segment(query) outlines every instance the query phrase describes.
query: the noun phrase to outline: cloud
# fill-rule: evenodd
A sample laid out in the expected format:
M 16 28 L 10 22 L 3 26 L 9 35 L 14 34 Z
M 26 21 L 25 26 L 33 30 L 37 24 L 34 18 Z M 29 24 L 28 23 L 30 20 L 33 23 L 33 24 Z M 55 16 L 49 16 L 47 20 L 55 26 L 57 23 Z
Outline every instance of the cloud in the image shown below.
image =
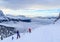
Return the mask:
M 15 9 L 48 9 L 51 8 L 49 9 L 58 8 L 60 7 L 60 0 L 0 0 L 0 6 L 4 8 Z
M 52 15 L 55 16 L 60 12 L 60 0 L 0 0 L 0 9 L 4 11 L 5 14 L 20 15 L 24 15 L 28 16 L 26 15 L 30 16 L 49 16 L 47 15 L 52 16 Z M 39 15 L 37 15 L 37 14 L 38 14 Z
M 60 9 L 56 9 L 48 10 L 29 10 L 31 9 L 25 10 L 27 9 L 23 10 L 25 9 L 19 10 L 15 10 L 7 9 L 3 9 L 4 14 L 16 15 L 14 16 L 19 15 L 24 15 L 30 17 L 43 16 L 58 16 L 58 15 L 60 11 Z

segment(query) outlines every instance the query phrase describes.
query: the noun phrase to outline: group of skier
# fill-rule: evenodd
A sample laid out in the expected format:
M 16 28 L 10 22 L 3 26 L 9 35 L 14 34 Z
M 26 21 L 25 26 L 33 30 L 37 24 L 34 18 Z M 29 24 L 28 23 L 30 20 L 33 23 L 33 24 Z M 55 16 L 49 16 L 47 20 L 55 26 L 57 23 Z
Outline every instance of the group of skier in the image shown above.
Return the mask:
M 16 31 L 17 37 L 17 39 L 21 37 L 20 34 L 19 30 Z M 31 33 L 31 28 L 30 29 L 29 27 L 28 32 Z M 12 37 L 12 41 L 14 39 L 13 35 Z
M 17 39 L 21 37 L 20 34 L 19 30 L 16 31 L 17 37 Z M 31 28 L 28 28 L 28 32 L 31 33 Z M 3 36 L 1 35 L 0 39 L 3 40 Z M 14 39 L 13 35 L 12 37 L 12 41 Z

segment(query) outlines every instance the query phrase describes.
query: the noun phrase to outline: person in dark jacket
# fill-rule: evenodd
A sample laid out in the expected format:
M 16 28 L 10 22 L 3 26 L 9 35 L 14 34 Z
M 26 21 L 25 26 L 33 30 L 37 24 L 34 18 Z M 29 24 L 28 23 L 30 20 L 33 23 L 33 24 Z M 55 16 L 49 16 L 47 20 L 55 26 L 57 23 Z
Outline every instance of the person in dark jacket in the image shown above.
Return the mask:
M 21 37 L 20 36 L 18 29 L 17 32 L 17 39 Z

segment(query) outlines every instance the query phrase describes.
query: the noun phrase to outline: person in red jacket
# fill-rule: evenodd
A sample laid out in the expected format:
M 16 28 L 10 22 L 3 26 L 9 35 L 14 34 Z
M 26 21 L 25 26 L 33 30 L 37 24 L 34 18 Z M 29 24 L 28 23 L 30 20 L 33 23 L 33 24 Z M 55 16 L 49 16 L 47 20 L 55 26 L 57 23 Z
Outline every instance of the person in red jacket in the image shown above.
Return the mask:
M 31 33 L 31 28 L 28 29 L 29 33 Z

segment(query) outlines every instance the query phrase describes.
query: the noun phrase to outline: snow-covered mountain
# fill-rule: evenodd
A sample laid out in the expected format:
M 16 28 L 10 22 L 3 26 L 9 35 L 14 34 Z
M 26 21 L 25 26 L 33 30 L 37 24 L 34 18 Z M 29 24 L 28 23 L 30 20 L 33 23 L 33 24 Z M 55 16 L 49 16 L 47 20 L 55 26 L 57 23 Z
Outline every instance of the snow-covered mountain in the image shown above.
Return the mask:
M 45 25 L 52 24 L 55 19 L 54 17 L 54 19 L 52 18 L 53 19 L 47 18 L 42 18 L 44 17 L 38 18 L 39 17 L 33 18 L 26 17 L 21 15 L 20 17 L 20 15 L 18 16 L 6 15 L 5 16 L 1 10 L 0 15 L 1 13 L 0 17 L 1 15 L 0 20 L 0 36 L 4 35 L 3 36 L 3 38 L 5 38 L 15 34 L 17 29 L 18 30 L 19 30 L 20 33 L 26 33 L 28 29 L 29 28 L 34 29 L 43 25 Z M 3 14 L 3 15 L 2 16 L 2 14 Z
M 56 19 L 56 18 L 49 17 L 51 18 L 47 17 L 46 18 L 40 17 L 42 18 L 35 17 L 37 18 L 32 18 L 31 21 L 37 23 L 37 24 L 41 24 L 44 25 L 53 23 Z
M 0 36 L 3 36 L 3 38 L 5 38 L 8 37 L 12 35 L 15 34 L 16 30 L 19 30 L 19 27 L 21 29 L 24 23 L 22 25 L 20 24 L 20 22 L 31 22 L 30 18 L 24 17 L 24 16 L 12 16 L 12 15 L 6 15 L 5 17 L 4 13 L 0 10 Z M 21 31 L 20 32 L 23 32 L 24 29 Z M 21 28 L 20 25 L 21 25 Z M 19 23 L 19 24 L 18 24 Z M 26 29 L 26 28 L 25 28 Z
M 9 16 L 5 16 L 10 20 L 8 21 L 18 21 L 27 22 L 31 22 L 31 19 L 27 17 L 23 16 L 15 16 L 7 15 Z
M 0 10 L 0 23 L 5 22 L 14 21 L 12 22 L 17 21 L 27 22 L 31 22 L 31 19 L 27 17 L 20 15 L 22 16 L 17 16 L 7 15 L 5 16 L 3 12 Z
M 8 20 L 2 11 L 1 9 L 0 11 L 0 23 L 3 22 L 9 21 Z
M 26 17 L 22 15 L 16 16 L 8 15 L 4 15 L 4 14 L 0 9 L 0 23 L 2 23 L 13 22 L 13 23 L 21 21 L 22 22 L 33 22 L 39 24 L 49 24 L 53 22 L 56 18 L 57 17 L 36 17 L 32 18 Z
M 5 15 L 4 14 L 2 11 L 2 10 L 0 10 L 0 17 Z

